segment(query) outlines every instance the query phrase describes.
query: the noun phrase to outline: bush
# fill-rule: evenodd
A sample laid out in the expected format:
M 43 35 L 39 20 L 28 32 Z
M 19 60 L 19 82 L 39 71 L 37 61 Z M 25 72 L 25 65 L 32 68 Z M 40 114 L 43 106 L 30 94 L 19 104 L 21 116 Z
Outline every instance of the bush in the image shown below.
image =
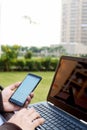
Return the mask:
M 25 65 L 25 61 L 22 59 L 16 59 L 11 61 L 11 65 L 10 70 L 13 71 L 23 71 Z
M 51 59 L 50 70 L 54 70 L 53 71 L 55 70 L 58 63 L 58 59 Z
M 57 65 L 58 59 L 52 58 L 51 58 L 47 57 L 49 58 L 44 58 L 38 59 L 40 58 L 26 59 L 16 59 L 11 61 L 10 64 L 9 69 L 10 67 L 9 71 L 54 71 Z M 4 65 L 6 65 L 3 60 L 0 59 L 0 71 L 5 71 L 6 66 Z
M 27 67 L 29 71 L 35 70 L 36 71 L 41 69 L 41 62 L 38 60 L 26 60 L 25 67 L 26 65 L 26 69 Z
M 48 70 L 50 70 L 51 60 L 50 58 L 45 58 L 47 59 L 43 59 L 41 65 L 42 63 L 42 68 L 47 71 Z

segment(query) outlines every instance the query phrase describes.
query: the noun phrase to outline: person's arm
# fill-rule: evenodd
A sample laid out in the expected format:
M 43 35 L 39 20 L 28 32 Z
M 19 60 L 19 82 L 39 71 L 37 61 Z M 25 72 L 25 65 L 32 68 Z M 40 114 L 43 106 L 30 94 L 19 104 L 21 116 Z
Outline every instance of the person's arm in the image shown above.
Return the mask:
M 41 117 L 39 113 L 38 114 L 34 108 L 30 108 L 28 109 L 24 108 L 22 109 L 12 116 L 12 118 L 11 118 L 5 123 L 1 126 L 0 125 L 0 130 L 35 130 L 35 128 L 44 123 L 45 120 Z
M 21 128 L 16 125 L 12 123 L 4 123 L 1 127 L 0 125 L 0 130 L 23 130 Z
M 32 93 L 28 96 L 24 106 L 25 108 L 22 108 L 19 107 L 9 102 L 8 100 L 13 93 L 15 89 L 19 86 L 19 83 L 18 83 L 11 85 L 3 90 L 1 93 L 1 103 L 3 108 L 0 110 L 4 110 L 2 111 L 7 112 L 16 111 L 16 113 L 5 123 L 1 126 L 0 125 L 0 130 L 33 130 L 40 125 L 43 124 L 45 120 L 41 117 L 39 113 L 35 111 L 37 110 L 33 109 L 35 108 L 31 108 L 27 109 L 26 107 L 27 107 L 31 100 L 33 96 L 33 93 Z
M 0 130 L 23 130 L 21 128 L 16 125 L 12 123 L 4 123 L 4 124 L 0 126 Z M 3 105 L 1 91 L 0 94 L 0 111 L 1 113 L 5 111 L 4 110 Z

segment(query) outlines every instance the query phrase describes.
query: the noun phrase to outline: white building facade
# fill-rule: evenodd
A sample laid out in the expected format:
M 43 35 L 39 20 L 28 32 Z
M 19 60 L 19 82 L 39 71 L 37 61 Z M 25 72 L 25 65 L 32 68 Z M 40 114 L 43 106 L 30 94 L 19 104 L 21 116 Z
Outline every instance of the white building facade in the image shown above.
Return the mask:
M 62 23 L 61 42 L 65 48 L 66 48 L 69 53 L 76 53 L 76 52 L 81 54 L 84 53 L 82 54 L 87 54 L 87 0 L 62 0 Z

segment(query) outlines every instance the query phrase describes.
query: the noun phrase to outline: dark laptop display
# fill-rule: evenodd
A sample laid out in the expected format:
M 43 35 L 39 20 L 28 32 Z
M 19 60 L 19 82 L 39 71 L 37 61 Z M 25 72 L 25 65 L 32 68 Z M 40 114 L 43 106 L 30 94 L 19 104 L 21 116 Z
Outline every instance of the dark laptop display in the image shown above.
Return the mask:
M 60 62 L 58 65 L 54 78 L 48 97 L 48 101 L 52 102 L 52 103 L 66 111 L 73 115 L 74 115 L 80 119 L 87 121 L 87 59 L 83 58 L 78 58 L 74 57 L 62 56 Z
M 85 58 L 81 58 L 66 56 L 62 56 L 59 61 L 58 64 L 49 92 L 47 97 L 47 101 L 41 102 L 34 104 L 30 105 L 32 106 L 40 113 L 42 117 L 44 117 L 46 121 L 45 124 L 44 124 L 37 128 L 37 130 L 87 130 L 87 59 Z

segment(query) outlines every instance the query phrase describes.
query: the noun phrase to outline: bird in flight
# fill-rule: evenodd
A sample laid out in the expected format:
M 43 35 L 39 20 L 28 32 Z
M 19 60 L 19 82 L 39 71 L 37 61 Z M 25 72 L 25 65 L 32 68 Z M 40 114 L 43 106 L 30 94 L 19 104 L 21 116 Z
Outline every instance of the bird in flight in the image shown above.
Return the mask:
M 22 16 L 26 19 L 30 21 L 28 22 L 31 24 L 38 24 L 36 22 L 32 20 L 30 16 L 24 15 L 26 16 Z

